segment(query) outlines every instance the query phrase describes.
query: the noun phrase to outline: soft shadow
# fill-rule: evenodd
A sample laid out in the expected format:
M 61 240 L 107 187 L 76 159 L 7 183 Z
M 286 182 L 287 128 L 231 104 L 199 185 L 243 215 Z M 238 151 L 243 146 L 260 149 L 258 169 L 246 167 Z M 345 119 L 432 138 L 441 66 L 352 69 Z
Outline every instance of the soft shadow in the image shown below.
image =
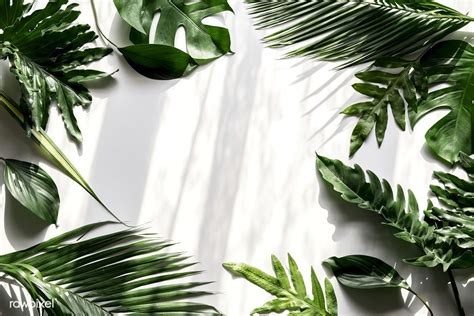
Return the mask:
M 7 238 L 10 244 L 17 250 L 23 249 L 31 246 L 31 240 L 43 240 L 49 226 L 49 225 L 24 207 L 6 190 L 5 199 L 4 227 Z M 1 182 L 3 182 L 2 178 Z

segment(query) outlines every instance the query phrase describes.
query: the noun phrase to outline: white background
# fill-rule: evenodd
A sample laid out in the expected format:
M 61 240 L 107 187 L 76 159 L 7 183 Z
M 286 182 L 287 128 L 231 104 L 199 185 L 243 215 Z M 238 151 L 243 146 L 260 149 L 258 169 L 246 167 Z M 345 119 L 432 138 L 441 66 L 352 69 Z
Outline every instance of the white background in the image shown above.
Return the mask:
M 348 159 L 349 139 L 356 120 L 338 115 L 339 111 L 359 98 L 351 87 L 356 69 L 336 72 L 331 64 L 296 59 L 279 61 L 282 52 L 264 48 L 259 39 L 265 34 L 254 29 L 242 1 L 231 1 L 235 14 L 226 13 L 218 22 L 224 22 L 232 33 L 232 48 L 236 52 L 198 70 L 185 79 L 170 81 L 153 81 L 136 74 L 117 53 L 101 61 L 96 67 L 109 71 L 120 69 L 113 79 L 92 85 L 94 101 L 89 111 L 76 110 L 84 138 L 83 146 L 79 148 L 69 141 L 55 109 L 48 131 L 109 207 L 130 224 L 147 224 L 149 230 L 179 242 L 175 249 L 186 251 L 199 261 L 198 269 L 207 271 L 197 279 L 217 281 L 208 288 L 220 294 L 206 299 L 228 315 L 245 315 L 270 298 L 265 292 L 242 280 L 233 280 L 221 267 L 222 262 L 245 262 L 270 272 L 270 255 L 275 254 L 284 260 L 288 251 L 294 256 L 305 276 L 309 277 L 309 266 L 313 265 L 321 279 L 328 273 L 319 264 L 330 256 L 361 254 L 376 256 L 397 267 L 419 293 L 429 301 L 437 315 L 455 315 L 455 307 L 446 276 L 441 270 L 416 268 L 402 263 L 401 259 L 418 255 L 417 250 L 392 236 L 393 231 L 379 224 L 381 218 L 342 202 L 317 178 L 314 165 L 315 152 L 352 164 L 357 163 L 396 184 L 412 189 L 422 204 L 426 201 L 432 171 L 446 169 L 429 154 L 424 144 L 424 133 L 443 113 L 431 114 L 417 125 L 415 131 L 400 132 L 391 118 L 383 146 L 378 149 L 373 135 L 352 160 Z M 49 165 L 38 153 L 32 143 L 5 111 L 0 110 L 0 156 L 38 162 L 55 178 L 62 199 L 58 228 L 46 226 L 12 201 L 0 178 L 0 244 L 2 253 L 21 249 L 87 223 L 110 219 L 107 213 L 75 183 Z M 341 288 L 333 278 L 342 315 L 427 315 L 426 309 L 412 296 L 396 290 L 358 291 Z M 96 1 L 102 29 L 117 43 L 126 44 L 128 28 L 116 14 L 112 1 Z M 456 275 L 467 313 L 474 316 L 473 284 L 469 282 L 471 271 Z M 1 88 L 17 96 L 17 87 L 6 69 L 2 69 Z M 7 286 L 1 294 L 0 309 L 6 315 L 22 314 L 18 311 L 5 311 L 12 289 Z M 467 1 L 442 1 L 463 12 L 473 11 L 474 5 Z M 89 1 L 79 1 L 84 21 L 93 24 Z M 456 38 L 470 35 L 459 31 Z

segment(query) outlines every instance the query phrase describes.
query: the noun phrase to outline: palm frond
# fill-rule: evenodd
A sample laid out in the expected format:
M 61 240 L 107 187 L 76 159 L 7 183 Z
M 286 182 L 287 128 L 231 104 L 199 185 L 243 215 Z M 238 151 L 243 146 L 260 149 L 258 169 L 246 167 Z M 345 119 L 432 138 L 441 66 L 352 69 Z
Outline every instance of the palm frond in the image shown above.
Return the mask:
M 212 294 L 195 288 L 208 284 L 209 282 L 180 281 L 184 278 L 198 274 L 201 272 L 187 269 L 195 264 L 187 261 L 188 257 L 180 253 L 171 253 L 163 251 L 174 244 L 169 241 L 160 239 L 152 234 L 147 234 L 139 229 L 130 229 L 78 242 L 70 242 L 93 229 L 108 224 L 104 222 L 84 226 L 22 251 L 0 256 L 0 271 L 15 279 L 25 287 L 34 300 L 55 303 L 44 310 L 50 315 L 108 315 L 118 313 L 133 313 L 173 315 L 219 315 L 218 311 L 212 306 L 191 301 L 197 297 Z
M 346 61 L 340 67 L 346 67 L 374 60 L 380 57 L 393 56 L 402 56 L 416 51 L 425 46 L 435 42 L 472 21 L 472 19 L 450 8 L 429 0 L 307 0 L 301 1 L 289 0 L 247 0 L 250 14 L 256 19 L 256 28 L 263 29 L 278 27 L 277 31 L 267 36 L 262 40 L 273 48 L 291 47 L 291 51 L 285 55 L 289 57 L 304 56 L 326 61 Z

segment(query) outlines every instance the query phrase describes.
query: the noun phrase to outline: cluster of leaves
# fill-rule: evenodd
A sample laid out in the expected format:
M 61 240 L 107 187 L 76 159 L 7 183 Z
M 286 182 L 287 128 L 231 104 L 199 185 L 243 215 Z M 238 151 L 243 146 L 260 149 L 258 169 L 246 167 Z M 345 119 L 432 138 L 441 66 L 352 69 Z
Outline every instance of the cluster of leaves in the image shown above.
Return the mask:
M 421 214 L 416 199 L 411 191 L 408 191 L 408 201 L 402 188 L 398 185 L 395 197 L 389 183 L 385 180 L 381 181 L 373 172 L 367 171 L 368 179 L 360 166 L 356 165 L 352 168 L 345 165 L 340 161 L 318 156 L 316 160 L 316 166 L 321 175 L 343 199 L 382 216 L 384 224 L 393 227 L 399 231 L 394 236 L 417 246 L 425 253 L 421 257 L 404 260 L 415 266 L 432 267 L 440 265 L 445 271 L 451 268 L 470 268 L 474 266 L 472 212 L 472 203 L 468 200 L 474 194 L 474 184 L 473 180 L 474 172 L 474 160 L 466 155 L 461 155 L 461 166 L 469 176 L 469 180 L 463 180 L 451 174 L 441 173 L 435 173 L 436 177 L 443 183 L 444 187 L 432 186 L 432 191 L 438 198 L 440 202 L 448 208 L 434 206 L 434 203 L 430 202 L 426 211 L 425 219 L 420 218 Z
M 360 148 L 374 128 L 378 145 L 382 143 L 387 126 L 389 105 L 397 125 L 403 130 L 406 126 L 405 117 L 407 111 L 412 126 L 427 113 L 445 107 L 451 111 L 433 126 L 426 134 L 427 145 L 439 158 L 449 163 L 454 163 L 460 152 L 473 153 L 472 147 L 474 130 L 471 123 L 473 95 L 472 89 L 474 64 L 473 47 L 464 41 L 446 41 L 429 48 L 440 39 L 464 26 L 473 19 L 450 8 L 429 0 L 312 0 L 301 3 L 297 1 L 272 1 L 248 0 L 250 14 L 256 18 L 258 28 L 281 27 L 277 31 L 265 37 L 264 41 L 271 47 L 297 47 L 288 53 L 286 57 L 305 56 L 326 61 L 345 61 L 341 68 L 376 60 L 370 68 L 355 75 L 364 82 L 353 84 L 354 89 L 373 100 L 354 104 L 345 109 L 342 113 L 360 118 L 351 136 L 350 157 Z M 427 48 L 426 52 L 414 61 L 400 58 Z M 438 89 L 439 84 L 447 84 L 444 88 Z
M 181 279 L 200 273 L 186 268 L 195 264 L 187 262 L 188 258 L 180 253 L 168 253 L 163 251 L 174 244 L 154 235 L 145 234 L 138 229 L 130 229 L 93 238 L 88 240 L 71 242 L 94 229 L 104 226 L 107 222 L 103 222 L 84 226 L 49 240 L 25 250 L 0 256 L 0 272 L 5 274 L 18 281 L 29 293 L 33 299 L 42 302 L 54 302 L 54 304 L 43 304 L 48 315 L 106 315 L 122 313 L 181 315 L 221 315 L 214 307 L 201 303 L 191 301 L 193 298 L 213 294 L 196 288 L 210 283 L 185 281 Z
M 473 116 L 472 105 L 474 101 L 474 93 L 472 88 L 474 84 L 474 47 L 464 41 L 452 40 L 438 43 L 429 49 L 416 60 L 405 60 L 398 58 L 383 58 L 376 61 L 369 70 L 360 72 L 355 76 L 365 82 L 353 84 L 354 89 L 364 95 L 373 99 L 372 101 L 356 103 L 345 109 L 342 113 L 359 117 L 359 121 L 353 131 L 351 139 L 351 156 L 359 149 L 374 127 L 378 143 L 382 143 L 388 120 L 387 109 L 389 105 L 397 125 L 403 130 L 405 129 L 406 107 L 412 127 L 425 115 L 437 109 L 445 108 L 451 111 L 430 128 L 426 134 L 426 140 L 429 147 L 439 158 L 450 163 L 454 163 L 462 152 L 469 154 L 474 153 L 472 148 L 474 129 L 471 118 Z
M 291 278 L 291 283 L 286 271 L 279 259 L 272 254 L 272 264 L 275 275 L 274 277 L 256 268 L 243 263 L 223 263 L 224 268 L 236 276 L 242 277 L 261 288 L 277 298 L 269 301 L 262 306 L 254 309 L 251 314 L 281 313 L 285 311 L 289 312 L 289 315 L 310 315 L 333 316 L 337 315 L 337 300 L 332 285 L 328 279 L 324 280 L 325 291 L 325 295 L 313 268 L 311 268 L 311 282 L 313 299 L 308 296 L 303 277 L 294 259 L 288 254 L 289 271 Z
M 173 79 L 185 76 L 199 66 L 206 64 L 230 52 L 230 36 L 228 30 L 222 27 L 207 25 L 201 21 L 205 18 L 223 12 L 232 10 L 226 0 L 205 1 L 201 0 L 188 3 L 183 0 L 160 0 L 156 1 L 144 0 L 113 0 L 121 17 L 131 26 L 130 39 L 134 45 L 118 48 L 127 61 L 136 71 L 145 76 L 154 79 Z M 174 46 L 176 33 L 179 27 L 183 27 L 185 32 L 187 53 Z M 159 11 L 160 17 L 154 33 L 152 29 L 152 22 L 154 17 Z M 150 44 L 150 37 L 152 33 L 156 34 Z
M 93 42 L 97 36 L 88 25 L 75 23 L 80 13 L 74 9 L 78 4 L 68 4 L 67 0 L 49 1 L 44 8 L 32 10 L 32 3 L 26 3 L 22 0 L 15 1 L 0 0 L 0 58 L 9 60 L 12 72 L 20 84 L 22 92 L 20 105 L 20 109 L 25 119 L 26 127 L 37 130 L 46 128 L 48 122 L 51 103 L 55 101 L 61 113 L 67 132 L 75 140 L 81 143 L 82 137 L 74 113 L 75 106 L 88 107 L 92 99 L 88 90 L 83 83 L 109 76 L 109 74 L 100 71 L 81 68 L 87 64 L 99 60 L 111 52 L 109 48 L 83 48 L 87 44 Z

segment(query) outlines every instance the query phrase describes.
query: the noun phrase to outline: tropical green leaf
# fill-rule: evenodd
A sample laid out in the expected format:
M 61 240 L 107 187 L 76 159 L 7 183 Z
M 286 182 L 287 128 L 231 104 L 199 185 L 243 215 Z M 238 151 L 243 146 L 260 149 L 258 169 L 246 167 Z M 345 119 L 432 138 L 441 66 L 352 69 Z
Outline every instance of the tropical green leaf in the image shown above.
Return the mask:
M 55 164 L 60 170 L 77 183 L 97 201 L 101 205 L 105 208 L 107 212 L 120 222 L 123 223 L 100 199 L 87 182 L 82 176 L 72 163 L 47 134 L 42 128 L 35 130 L 31 130 L 31 137 L 38 145 L 43 152 L 47 155 L 51 162 Z M 1 93 L 0 94 L 0 105 L 25 129 L 25 119 L 18 106 L 9 98 Z
M 144 76 L 154 79 L 173 79 L 185 76 L 197 67 L 208 63 L 230 52 L 230 36 L 227 29 L 220 27 L 203 24 L 202 19 L 223 12 L 232 10 L 226 0 L 196 1 L 189 3 L 183 0 L 159 0 L 155 1 L 147 0 L 113 0 L 122 18 L 132 27 L 130 38 L 134 45 L 118 48 L 132 67 Z M 179 27 L 183 27 L 185 31 L 187 53 L 174 46 L 175 36 Z M 152 22 L 156 12 L 160 12 L 160 18 L 155 30 L 152 30 Z M 155 34 L 150 43 L 150 36 L 153 32 Z
M 449 113 L 431 127 L 426 134 L 426 140 L 429 147 L 437 156 L 447 162 L 454 163 L 458 157 L 461 151 L 469 155 L 473 153 L 474 129 L 472 122 L 473 118 L 474 86 L 474 47 L 467 42 L 456 40 L 451 40 L 438 43 L 424 54 L 421 59 L 421 64 L 427 77 L 431 90 L 426 99 L 418 107 L 418 111 L 412 112 L 410 118 L 413 125 L 426 114 L 438 109 L 450 109 Z
M 359 117 L 359 120 L 353 131 L 351 138 L 350 157 L 359 149 L 375 127 L 375 133 L 379 147 L 383 141 L 388 121 L 388 107 L 390 106 L 395 121 L 400 128 L 404 131 L 406 125 L 405 118 L 406 114 L 405 107 L 405 103 L 407 103 L 409 113 L 417 112 L 418 94 L 425 98 L 427 93 L 427 83 L 421 67 L 418 60 L 411 61 L 398 58 L 380 58 L 367 70 L 357 73 L 356 77 L 364 82 L 354 84 L 353 88 L 360 93 L 373 99 L 372 100 L 358 103 L 351 105 L 342 111 L 343 114 Z
M 63 119 L 68 134 L 79 142 L 83 140 L 73 111 L 76 106 L 88 107 L 92 99 L 88 89 L 81 83 L 109 76 L 106 73 L 82 69 L 81 67 L 92 62 L 99 60 L 111 52 L 109 48 L 83 48 L 87 44 L 93 42 L 97 37 L 88 25 L 75 23 L 80 13 L 74 9 L 78 4 L 68 4 L 67 0 L 49 1 L 44 8 L 32 11 L 31 5 L 25 4 L 23 0 L 14 1 L 6 0 L 0 0 L 0 18 L 3 22 L 0 26 L 0 58 L 9 60 L 12 72 L 16 77 L 21 87 L 21 111 L 24 117 L 26 126 L 35 130 L 45 129 L 48 122 L 51 104 L 55 101 Z
M 3 159 L 5 164 L 4 175 L 5 184 L 12 196 L 30 211 L 48 223 L 57 225 L 57 219 L 60 201 L 58 190 L 52 178 L 41 168 L 37 165 L 31 163 L 10 159 Z
M 377 258 L 363 255 L 348 255 L 350 256 L 339 257 L 332 257 L 324 261 L 324 264 L 330 268 L 340 283 L 347 287 L 359 289 L 392 288 L 401 288 L 409 291 L 418 297 L 428 309 L 431 315 L 433 315 L 432 311 L 425 301 L 418 296 L 409 286 L 405 279 L 403 279 L 397 271 L 385 262 Z
M 429 147 L 439 158 L 450 163 L 454 163 L 462 151 L 468 154 L 473 153 L 472 142 L 474 132 L 471 120 L 474 94 L 471 90 L 474 85 L 474 47 L 464 41 L 452 40 L 441 42 L 432 47 L 415 60 L 405 60 L 398 58 L 380 58 L 367 70 L 360 72 L 355 76 L 364 82 L 353 84 L 354 89 L 364 95 L 371 97 L 373 101 L 356 103 L 345 109 L 342 113 L 360 118 L 352 133 L 350 153 L 351 157 L 359 149 L 374 127 L 378 143 L 382 143 L 387 125 L 387 109 L 389 104 L 396 123 L 401 129 L 405 130 L 406 105 L 412 128 L 426 114 L 439 109 L 450 109 L 449 113 L 430 128 L 425 137 Z
M 146 234 L 138 229 L 131 229 L 109 234 L 78 242 L 74 240 L 95 228 L 102 226 L 107 223 L 97 223 L 79 228 L 25 250 L 0 256 L 0 271 L 19 281 L 36 301 L 55 303 L 44 309 L 50 315 L 107 315 L 121 313 L 183 315 L 221 315 L 214 307 L 201 303 L 193 302 L 193 298 L 213 294 L 196 288 L 210 283 L 183 281 L 186 277 L 195 275 L 200 273 L 187 268 L 195 264 L 186 260 L 189 258 L 180 253 L 171 253 L 164 251 L 174 244 L 151 234 Z
M 305 56 L 326 61 L 346 61 L 341 67 L 346 67 L 374 60 L 380 57 L 391 56 L 403 56 L 416 51 L 439 40 L 448 34 L 464 26 L 472 19 L 450 8 L 429 0 L 324 0 L 288 1 L 246 0 L 249 6 L 249 12 L 255 18 L 257 28 L 263 29 L 278 27 L 277 31 L 264 38 L 265 43 L 274 48 L 289 47 L 293 48 L 286 57 Z
M 461 247 L 456 239 L 448 236 L 437 227 L 420 218 L 420 211 L 416 200 L 412 192 L 408 190 L 408 198 L 401 187 L 397 186 L 397 192 L 395 197 L 389 183 L 385 180 L 381 181 L 373 172 L 367 170 L 368 180 L 360 166 L 356 165 L 352 168 L 344 165 L 341 161 L 329 159 L 318 155 L 316 161 L 316 166 L 323 179 L 330 184 L 333 188 L 346 201 L 357 205 L 361 208 L 377 213 L 383 218 L 383 223 L 397 229 L 396 237 L 418 246 L 425 254 L 419 258 L 404 260 L 407 262 L 418 266 L 433 267 L 441 265 L 445 271 L 450 268 L 465 268 L 474 266 L 474 255 L 471 248 Z M 451 233 L 456 232 L 452 228 Z
M 470 249 L 474 248 L 474 171 L 471 167 L 474 163 L 474 159 L 463 153 L 460 154 L 459 165 L 468 174 L 468 179 L 462 179 L 452 174 L 444 172 L 435 172 L 434 176 L 441 185 L 431 185 L 431 190 L 440 202 L 438 207 L 431 203 L 425 213 L 431 224 L 437 227 L 438 233 L 446 237 L 454 240 L 461 248 Z
M 224 263 L 223 266 L 226 270 L 235 275 L 244 278 L 269 293 L 276 297 L 276 298 L 269 301 L 262 306 L 254 309 L 251 314 L 257 314 L 290 312 L 290 315 L 315 315 L 330 316 L 337 315 L 337 301 L 331 283 L 326 278 L 325 282 L 326 298 L 324 298 L 322 289 L 316 276 L 313 269 L 311 267 L 311 275 L 313 298 L 308 296 L 302 275 L 294 259 L 288 254 L 289 267 L 292 283 L 290 284 L 289 278 L 281 262 L 276 256 L 272 255 L 272 263 L 276 278 L 258 269 L 243 263 Z

